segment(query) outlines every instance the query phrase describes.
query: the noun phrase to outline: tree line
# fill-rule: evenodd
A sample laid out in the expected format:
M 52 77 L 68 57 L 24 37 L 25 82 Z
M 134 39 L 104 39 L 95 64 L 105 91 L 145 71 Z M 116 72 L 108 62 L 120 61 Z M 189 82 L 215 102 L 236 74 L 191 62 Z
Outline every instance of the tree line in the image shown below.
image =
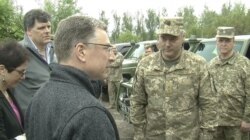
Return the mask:
M 196 37 L 207 38 L 214 37 L 217 26 L 231 26 L 235 27 L 236 31 L 236 35 L 250 34 L 250 9 L 247 9 L 244 4 L 240 3 L 233 3 L 235 4 L 230 3 L 224 3 L 219 13 L 213 10 L 209 9 L 206 5 L 202 13 L 198 18 L 195 14 L 195 9 L 191 6 L 185 7 L 180 9 L 176 12 L 176 16 L 182 16 L 184 19 L 184 27 L 186 32 L 186 36 L 189 37 L 192 35 L 196 35 Z M 155 32 L 159 24 L 159 18 L 164 16 L 168 16 L 167 9 L 163 7 L 160 12 L 153 9 L 149 9 L 144 13 L 139 12 L 139 11 L 135 14 L 131 15 L 131 13 L 126 12 L 119 16 L 115 11 L 111 18 L 106 17 L 105 11 L 101 11 L 98 18 L 108 25 L 109 32 L 110 38 L 112 43 L 131 42 L 135 42 L 147 40 L 152 40 L 157 38 Z M 0 39 L 7 38 L 14 38 L 19 40 L 22 39 L 23 33 L 23 28 L 22 19 L 24 14 L 22 7 L 15 5 L 14 0 L 0 0 Z M 46 11 L 52 15 L 52 33 L 54 33 L 56 29 L 57 25 L 60 20 L 72 15 L 84 15 L 84 10 L 77 6 L 77 0 L 44 0 L 44 5 L 40 8 Z

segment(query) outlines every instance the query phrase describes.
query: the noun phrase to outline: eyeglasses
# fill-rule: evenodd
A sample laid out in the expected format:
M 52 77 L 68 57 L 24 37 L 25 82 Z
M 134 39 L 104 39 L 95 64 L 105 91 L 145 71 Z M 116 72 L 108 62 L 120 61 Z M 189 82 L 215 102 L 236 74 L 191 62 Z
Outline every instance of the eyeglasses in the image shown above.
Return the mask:
M 105 44 L 91 43 L 85 43 L 83 44 L 88 44 L 97 45 L 104 46 L 103 49 L 107 50 L 110 54 L 112 50 L 112 48 L 113 46 L 110 44 Z
M 27 70 L 22 70 L 14 69 L 14 71 L 19 72 L 17 73 L 21 76 L 25 75 L 26 71 Z

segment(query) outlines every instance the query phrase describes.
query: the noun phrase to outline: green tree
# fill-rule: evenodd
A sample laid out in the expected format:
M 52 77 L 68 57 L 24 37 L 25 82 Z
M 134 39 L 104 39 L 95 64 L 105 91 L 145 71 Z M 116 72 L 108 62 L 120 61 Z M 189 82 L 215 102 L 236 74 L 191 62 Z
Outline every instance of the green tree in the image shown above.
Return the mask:
M 122 22 L 122 26 L 121 30 L 124 32 L 131 32 L 132 34 L 133 28 L 133 20 L 132 16 L 131 16 L 127 13 L 123 13 Z
M 246 28 L 249 26 L 246 21 L 247 21 L 247 15 L 246 11 L 245 6 L 239 3 L 237 3 L 232 7 L 229 2 L 229 5 L 224 5 L 222 9 L 222 13 L 220 17 L 221 21 L 220 20 L 220 24 L 221 22 L 220 27 L 221 25 L 226 26 L 231 26 L 235 27 L 236 31 L 235 29 L 236 34 L 246 34 Z
M 245 34 L 250 34 L 250 25 L 249 27 L 250 23 L 250 9 L 248 9 L 246 15 L 245 24 L 248 25 L 245 29 Z
M 135 31 L 136 37 L 137 35 L 139 39 L 142 40 L 146 40 L 147 38 L 147 34 L 145 30 L 144 17 L 140 12 L 137 12 L 136 19 L 135 17 L 136 23 Z
M 114 13 L 113 15 L 114 25 L 114 29 L 112 30 L 111 37 L 111 41 L 114 43 L 120 43 L 118 42 L 117 41 L 120 35 L 121 17 L 116 14 L 118 13 Z
M 198 28 L 198 18 L 194 15 L 194 11 L 193 7 L 189 6 L 191 7 L 185 7 L 177 12 L 177 15 L 183 17 L 184 23 L 184 28 L 186 32 L 186 37 L 190 37 L 190 35 L 193 35 L 200 36 L 201 34 Z
M 101 11 L 100 15 L 99 16 L 99 20 L 103 21 L 108 27 L 109 21 L 109 20 L 110 19 L 106 18 L 105 11 Z
M 56 29 L 59 22 L 63 19 L 69 16 L 75 15 L 77 14 L 81 14 L 81 8 L 77 7 L 77 0 L 44 0 L 44 10 L 51 14 L 52 18 L 52 32 L 54 33 Z
M 12 38 L 18 40 L 22 39 L 23 34 L 22 19 L 22 9 L 19 7 L 13 5 L 13 1 L 11 0 L 0 0 L 0 36 L 0 40 L 4 38 Z
M 159 15 L 157 15 L 155 11 L 152 9 L 148 9 L 147 12 L 147 16 L 145 20 L 146 25 L 146 29 L 148 32 L 148 36 L 147 40 L 152 40 L 156 38 L 156 34 L 155 32 L 157 28 L 159 25 Z
M 140 41 L 140 40 L 139 36 L 134 35 L 132 32 L 128 31 L 124 32 L 122 32 L 119 37 L 119 41 L 117 42 L 136 42 Z
M 166 7 L 162 8 L 161 12 L 161 16 L 166 17 L 168 16 L 168 13 L 166 8 L 164 8 Z
M 201 16 L 199 24 L 199 28 L 201 32 L 201 37 L 214 37 L 216 32 L 216 29 L 218 25 L 217 20 L 219 17 L 219 16 L 215 11 L 211 10 L 206 6 L 205 6 L 204 10 Z
M 221 11 L 221 13 L 219 14 L 214 11 L 208 9 L 208 7 L 205 7 L 205 8 L 200 19 L 199 25 L 200 25 L 199 29 L 201 29 L 203 33 L 203 37 L 214 37 L 216 33 L 216 28 L 220 26 L 231 26 L 235 27 L 236 31 L 236 35 L 245 34 L 249 34 L 249 28 L 250 30 L 249 23 L 250 17 L 248 14 L 248 12 L 244 5 L 240 3 L 235 3 L 233 6 L 230 2 L 227 4 L 223 4 Z

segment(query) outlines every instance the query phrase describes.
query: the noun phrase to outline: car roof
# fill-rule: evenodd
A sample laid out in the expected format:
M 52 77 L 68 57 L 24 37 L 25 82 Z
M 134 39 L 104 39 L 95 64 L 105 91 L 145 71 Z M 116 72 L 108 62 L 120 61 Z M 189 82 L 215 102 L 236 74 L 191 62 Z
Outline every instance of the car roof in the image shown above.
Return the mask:
M 120 43 L 114 44 L 117 46 L 130 45 L 132 43 L 128 42 L 124 42 L 126 43 Z
M 145 44 L 150 43 L 148 44 L 153 43 L 157 43 L 157 40 L 149 40 L 145 41 L 142 41 L 135 44 Z
M 236 35 L 235 38 L 237 40 L 246 40 L 250 39 L 250 35 Z M 204 39 L 200 42 L 214 41 L 217 39 L 214 37 L 214 38 Z

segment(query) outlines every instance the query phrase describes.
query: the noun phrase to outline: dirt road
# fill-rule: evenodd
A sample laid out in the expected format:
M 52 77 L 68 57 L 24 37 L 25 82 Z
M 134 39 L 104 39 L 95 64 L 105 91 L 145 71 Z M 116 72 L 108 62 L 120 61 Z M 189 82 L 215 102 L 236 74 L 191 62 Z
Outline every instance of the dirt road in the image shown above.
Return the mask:
M 114 109 L 109 109 L 109 110 L 113 116 L 116 122 L 118 129 L 120 137 L 121 140 L 133 140 L 133 128 L 132 124 L 131 124 L 124 120 L 124 118 Z M 103 102 L 103 103 L 107 108 L 108 104 L 107 102 Z

